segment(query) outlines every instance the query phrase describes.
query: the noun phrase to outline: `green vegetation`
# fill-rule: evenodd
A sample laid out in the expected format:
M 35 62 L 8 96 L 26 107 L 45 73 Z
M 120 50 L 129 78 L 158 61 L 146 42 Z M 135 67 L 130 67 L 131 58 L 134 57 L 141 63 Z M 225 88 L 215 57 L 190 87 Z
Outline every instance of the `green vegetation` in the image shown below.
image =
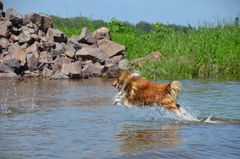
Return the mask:
M 181 79 L 204 78 L 231 79 L 240 80 L 240 27 L 239 18 L 235 18 L 235 21 L 219 22 L 215 25 L 208 25 L 206 24 L 196 28 L 190 26 L 166 25 L 159 23 L 151 24 L 142 21 L 135 25 L 133 25 L 127 22 L 122 22 L 115 19 L 108 23 L 101 20 L 93 20 L 83 17 L 65 19 L 57 17 L 53 17 L 55 27 L 65 32 L 67 36 L 75 35 L 79 35 L 83 27 L 87 26 L 92 31 L 100 27 L 105 26 L 110 28 L 112 40 L 127 46 L 127 51 L 124 56 L 131 61 L 133 59 L 145 56 L 154 51 L 160 51 L 164 58 L 150 62 L 145 62 L 135 68 L 140 71 L 146 76 L 152 79 Z

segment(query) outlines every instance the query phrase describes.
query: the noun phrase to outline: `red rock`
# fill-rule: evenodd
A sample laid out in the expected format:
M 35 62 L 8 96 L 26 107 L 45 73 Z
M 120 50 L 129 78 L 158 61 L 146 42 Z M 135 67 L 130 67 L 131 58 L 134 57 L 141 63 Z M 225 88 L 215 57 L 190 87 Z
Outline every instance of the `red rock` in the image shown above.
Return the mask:
M 92 33 L 88 31 L 87 27 L 83 28 L 79 38 L 79 42 L 88 44 L 92 44 L 96 43 L 96 39 L 93 37 Z
M 39 27 L 39 28 L 45 32 L 50 28 L 54 27 L 53 26 L 52 18 L 45 14 L 44 14 L 31 13 L 27 15 L 30 20 Z
M 104 40 L 100 40 L 97 42 L 98 48 L 99 48 L 105 52 L 110 58 L 117 55 L 124 53 L 122 52 L 126 50 L 125 46 L 122 45 L 111 41 L 110 40 L 102 39 Z
M 83 48 L 79 50 L 76 53 L 76 58 L 81 58 L 83 60 L 93 60 L 91 61 L 96 62 L 105 63 L 105 61 L 106 61 L 110 58 L 106 55 L 107 54 L 98 48 Z
M 72 78 L 81 77 L 82 73 L 82 66 L 81 61 L 77 61 L 75 62 L 70 63 L 66 64 L 68 63 L 62 65 L 62 67 L 61 72 L 66 75 Z
M 8 49 L 9 55 L 12 57 L 17 59 L 21 61 L 21 66 L 24 66 L 26 63 L 26 51 L 19 46 L 19 45 L 15 43 L 16 44 L 11 45 Z
M 108 28 L 104 27 L 100 28 L 93 32 L 93 37 L 97 40 L 98 40 L 104 39 L 111 40 L 110 34 L 110 30 Z
M 104 67 L 105 66 L 100 66 L 90 63 L 85 66 L 84 67 L 82 71 L 83 78 L 84 77 L 98 77 L 102 75 L 102 71 Z
M 64 33 L 57 29 L 50 28 L 47 30 L 46 39 L 47 37 L 48 41 L 52 41 L 61 43 L 62 42 L 66 43 L 67 42 L 67 38 Z
M 5 38 L 1 38 L 0 41 L 0 47 L 4 49 L 6 49 L 9 45 L 9 41 Z

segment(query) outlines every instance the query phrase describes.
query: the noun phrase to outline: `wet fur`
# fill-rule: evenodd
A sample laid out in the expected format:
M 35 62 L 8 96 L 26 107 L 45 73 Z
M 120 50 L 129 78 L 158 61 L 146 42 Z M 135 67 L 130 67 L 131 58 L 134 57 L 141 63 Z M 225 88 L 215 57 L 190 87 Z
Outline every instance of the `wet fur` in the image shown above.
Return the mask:
M 123 71 L 119 72 L 116 79 L 113 83 L 113 86 L 119 89 L 119 98 L 114 101 L 114 103 L 118 103 L 119 102 L 124 105 L 151 106 L 149 105 L 156 104 L 164 107 L 167 109 L 179 114 L 180 110 L 180 105 L 176 103 L 177 98 L 179 93 L 181 89 L 181 86 L 179 81 L 175 81 L 168 83 L 157 83 L 151 82 L 145 78 L 139 75 L 134 74 L 130 71 Z

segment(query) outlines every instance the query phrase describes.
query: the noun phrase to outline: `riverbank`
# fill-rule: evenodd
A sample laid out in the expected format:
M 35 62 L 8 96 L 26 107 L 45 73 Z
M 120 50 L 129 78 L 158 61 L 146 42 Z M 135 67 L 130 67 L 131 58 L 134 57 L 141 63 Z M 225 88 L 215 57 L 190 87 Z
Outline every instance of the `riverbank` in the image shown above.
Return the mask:
M 73 34 L 79 34 L 84 26 L 87 26 L 91 31 L 103 26 L 107 26 L 111 31 L 112 40 L 127 46 L 127 50 L 124 55 L 128 60 L 132 61 L 138 58 L 142 58 L 151 53 L 157 51 L 161 53 L 162 57 L 155 60 L 147 60 L 137 64 L 133 67 L 138 70 L 151 79 L 185 79 L 204 78 L 225 79 L 240 80 L 240 62 L 240 26 L 238 16 L 235 20 L 219 21 L 214 25 L 206 24 L 196 28 L 189 26 L 166 25 L 159 23 L 152 24 L 145 22 L 139 22 L 138 24 L 134 25 L 127 22 L 122 22 L 115 19 L 109 22 L 105 22 L 101 20 L 94 20 L 83 17 L 65 18 L 53 17 L 54 27 L 63 31 L 67 36 L 71 36 Z

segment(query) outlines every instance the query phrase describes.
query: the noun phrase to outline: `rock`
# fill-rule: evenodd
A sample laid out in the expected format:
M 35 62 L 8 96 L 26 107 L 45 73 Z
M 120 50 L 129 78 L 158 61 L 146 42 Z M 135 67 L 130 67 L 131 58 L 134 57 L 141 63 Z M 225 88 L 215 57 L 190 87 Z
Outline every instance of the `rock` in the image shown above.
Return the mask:
M 49 40 L 52 41 L 57 42 L 61 43 L 61 42 L 65 43 L 67 42 L 67 38 L 64 33 L 57 29 L 49 28 L 47 31 L 47 32 L 46 36 L 49 42 Z
M 66 49 L 65 54 L 65 55 L 70 58 L 74 58 L 75 54 L 75 49 L 71 47 L 68 46 L 64 48 Z
M 2 73 L 0 71 L 0 79 L 19 79 L 19 77 L 16 73 L 12 72 Z
M 42 71 L 42 76 L 46 78 L 47 76 L 47 78 L 52 76 L 53 75 L 53 71 L 46 66 L 45 66 Z
M 35 53 L 35 56 L 38 57 L 39 55 L 39 49 L 38 51 L 39 44 L 40 43 L 36 42 L 34 43 L 26 49 L 26 53 L 28 53 L 26 54 Z
M 119 69 L 126 70 L 130 69 L 131 67 L 130 63 L 127 59 L 123 59 L 119 61 L 118 65 Z
M 6 19 L 10 20 L 12 22 L 13 26 L 17 27 L 21 27 L 23 24 L 23 16 L 19 13 L 16 11 L 16 9 L 11 8 L 7 10 L 5 14 Z
M 82 66 L 81 61 L 77 61 L 75 62 L 70 63 L 66 64 L 63 64 L 62 67 L 61 72 L 66 75 L 72 78 L 76 78 L 81 77 L 82 73 Z
M 67 45 L 70 47 L 72 47 L 76 50 L 78 50 L 82 48 L 79 42 L 77 41 L 79 40 L 78 36 L 73 35 L 72 37 L 68 39 Z
M 53 68 L 53 73 L 61 72 L 62 66 L 64 64 L 70 64 L 72 62 L 71 59 L 70 59 L 66 57 L 60 57 L 62 58 L 58 58 L 53 61 L 52 70 Z
M 31 37 L 33 41 L 40 41 L 40 39 L 38 35 L 36 34 L 31 34 Z
M 53 23 L 51 17 L 47 16 L 49 15 L 43 14 L 32 13 L 27 15 L 26 14 L 26 19 L 28 19 L 28 18 L 42 30 L 45 32 L 50 28 L 54 27 L 53 26 Z
M 55 43 L 55 47 L 56 48 L 52 49 L 51 54 L 52 58 L 54 58 L 58 56 L 59 55 L 63 55 L 64 54 L 66 50 L 62 43 Z
M 51 64 L 53 62 L 51 57 L 48 52 L 44 51 L 40 53 L 39 62 L 39 63 L 46 64 L 44 63 L 48 64 Z
M 12 45 L 8 48 L 9 55 L 13 58 L 17 58 L 16 59 L 20 60 L 21 64 L 21 66 L 24 66 L 26 63 L 26 52 L 20 47 L 22 46 L 20 46 L 16 43 Z
M 14 41 L 12 42 L 17 42 L 19 39 L 19 37 L 13 34 L 12 34 L 10 38 L 10 40 Z
M 31 34 L 29 33 L 30 32 L 24 31 L 19 35 L 19 39 L 17 40 L 19 40 L 19 44 L 30 43 L 32 42 Z
M 44 39 L 43 41 L 44 38 L 41 38 L 41 41 L 39 45 L 39 50 L 42 51 L 48 51 L 49 52 L 55 48 L 56 48 L 56 46 L 54 42 L 52 41 L 47 41 L 45 37 L 45 41 Z
M 13 26 L 11 27 L 10 28 L 10 32 L 15 35 L 19 35 L 22 31 L 22 29 L 21 28 L 17 28 Z
M 102 76 L 105 77 L 111 78 L 115 78 L 119 70 L 118 66 L 113 64 L 107 64 L 109 65 L 105 65 L 104 69 L 103 73 L 104 72 Z
M 11 25 L 12 23 L 9 21 L 0 21 L 0 37 L 4 37 L 8 38 L 10 34 L 9 33 L 9 29 L 8 29 Z
M 46 36 L 44 32 L 41 30 L 39 30 L 37 35 L 38 35 L 39 38 L 44 37 Z M 46 41 L 47 41 L 47 40 L 46 39 Z
M 115 56 L 111 58 L 110 58 L 109 62 L 115 65 L 117 65 L 119 62 L 123 57 L 122 55 L 117 55 L 119 56 Z
M 76 57 L 77 59 L 80 58 L 83 60 L 92 60 L 94 62 L 99 62 L 103 64 L 106 62 L 104 61 L 106 61 L 110 58 L 106 55 L 107 54 L 98 48 L 83 48 L 79 50 L 76 53 Z
M 138 58 L 131 61 L 131 64 L 136 65 L 137 65 L 137 66 L 146 61 L 154 61 L 159 59 L 162 58 L 162 54 L 158 51 L 154 52 L 153 52 L 144 57 Z
M 59 73 L 55 73 L 52 77 L 51 75 L 50 79 L 55 80 L 68 79 L 69 79 L 69 77 L 61 72 L 57 72 Z
M 13 68 L 20 68 L 21 64 L 20 60 L 16 59 L 17 58 L 12 58 L 8 56 L 3 59 L 3 64 L 5 64 L 5 65 L 10 67 Z
M 97 48 L 97 44 L 89 44 L 80 43 L 78 44 L 82 47 L 80 48 Z
M 25 70 L 27 71 L 24 71 L 24 77 L 35 77 L 35 78 L 40 76 L 40 73 L 38 71 L 34 71 L 34 72 L 29 70 Z
M 31 72 L 35 70 L 37 67 L 39 63 L 39 57 L 37 57 L 33 54 L 35 53 L 33 53 L 27 54 L 27 58 L 26 56 L 27 60 L 27 65 L 29 69 Z
M 88 31 L 87 27 L 86 27 L 84 28 L 83 28 L 79 38 L 79 42 L 85 43 L 88 44 L 92 44 L 96 43 L 96 39 L 93 37 L 92 33 Z
M 125 46 L 119 44 L 111 41 L 110 40 L 102 39 L 104 40 L 100 40 L 97 42 L 98 48 L 99 48 L 105 52 L 106 52 L 106 53 L 110 58 L 117 55 L 124 53 L 122 52 L 126 50 Z
M 2 63 L 0 63 L 0 73 L 9 73 L 14 72 L 14 69 Z
M 9 45 L 9 41 L 5 38 L 1 38 L 0 41 L 0 48 L 6 49 Z
M 111 40 L 110 34 L 110 30 L 108 28 L 104 27 L 103 27 L 101 28 L 100 28 L 93 32 L 93 35 L 94 39 L 98 40 L 97 41 L 102 39 Z
M 23 33 L 25 31 L 31 33 L 29 34 L 34 34 L 35 32 L 36 31 L 32 28 L 28 28 L 27 26 L 22 26 L 21 29 Z
M 104 67 L 105 66 L 100 66 L 90 63 L 86 65 L 85 65 L 82 71 L 82 76 L 85 77 L 98 77 L 102 75 L 102 71 Z

